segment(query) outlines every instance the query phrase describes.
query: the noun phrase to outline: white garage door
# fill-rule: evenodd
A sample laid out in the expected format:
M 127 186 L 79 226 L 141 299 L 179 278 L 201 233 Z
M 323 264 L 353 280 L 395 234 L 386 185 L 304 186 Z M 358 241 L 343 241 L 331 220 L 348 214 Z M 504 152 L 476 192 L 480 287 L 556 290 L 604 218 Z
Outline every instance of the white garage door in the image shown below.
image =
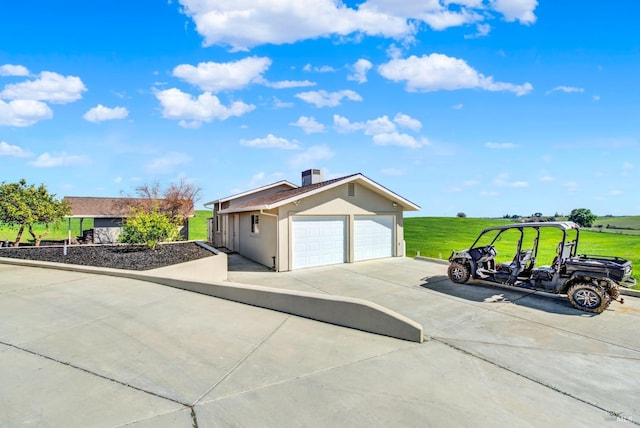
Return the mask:
M 393 216 L 355 216 L 354 221 L 354 260 L 356 261 L 379 258 L 390 257 L 393 255 L 393 227 L 394 221 Z
M 306 216 L 295 216 L 292 223 L 292 269 L 298 269 L 308 267 L 345 263 L 345 238 L 346 224 L 345 217 L 339 216 L 324 216 L 320 217 Z

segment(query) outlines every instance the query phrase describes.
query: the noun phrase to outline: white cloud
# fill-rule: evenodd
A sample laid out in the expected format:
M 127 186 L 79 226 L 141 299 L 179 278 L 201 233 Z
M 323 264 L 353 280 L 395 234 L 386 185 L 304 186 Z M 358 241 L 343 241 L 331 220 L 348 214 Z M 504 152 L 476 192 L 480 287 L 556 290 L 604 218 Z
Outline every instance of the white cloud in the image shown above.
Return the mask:
M 284 108 L 289 108 L 294 106 L 295 104 L 292 102 L 287 102 L 283 101 L 276 97 L 273 97 L 273 107 L 277 109 Z
M 40 101 L 26 100 L 15 100 L 7 103 L 0 99 L 0 126 L 26 127 L 31 126 L 39 121 L 53 118 L 53 112 L 46 104 Z
M 506 143 L 486 142 L 484 146 L 490 149 L 500 149 L 498 150 L 507 149 L 512 149 L 517 147 L 517 145 L 508 142 Z
M 324 90 L 317 91 L 312 91 L 299 93 L 295 95 L 298 98 L 317 107 L 334 107 L 340 105 L 343 98 L 353 101 L 362 101 L 362 96 L 351 90 L 345 90 L 334 92 L 328 92 Z
M 546 92 L 547 95 L 554 92 L 575 93 L 580 93 L 584 92 L 584 89 L 582 88 L 566 86 L 557 86 L 552 89 Z
M 192 18 L 206 46 L 215 45 L 229 46 L 234 51 L 247 50 L 255 46 L 266 44 L 284 44 L 321 37 L 376 36 L 401 40 L 410 40 L 415 33 L 424 28 L 423 23 L 435 30 L 481 22 L 498 14 L 502 14 L 507 22 L 518 21 L 523 24 L 533 24 L 536 19 L 534 12 L 537 6 L 537 0 L 448 0 L 444 1 L 432 0 L 418 2 L 410 0 L 366 0 L 351 7 L 340 1 L 332 0 L 299 0 L 293 1 L 271 0 L 256 1 L 252 0 L 214 1 L 192 0 L 180 0 L 185 14 Z M 487 30 L 483 27 L 478 27 L 479 34 Z
M 41 168 L 66 167 L 87 164 L 91 162 L 87 156 L 81 155 L 70 155 L 64 152 L 53 155 L 47 152 L 45 152 L 36 158 L 34 161 L 30 162 L 30 165 Z
M 21 65 L 6 64 L 1 66 L 0 67 L 0 76 L 29 76 L 29 70 L 25 67 Z
M 347 76 L 347 80 L 356 81 L 359 83 L 363 83 L 367 82 L 367 73 L 373 66 L 371 62 L 365 59 L 358 59 L 351 67 L 352 73 Z
M 30 157 L 31 154 L 20 147 L 16 145 L 11 145 L 4 141 L 0 141 L 0 156 L 24 157 Z
M 495 82 L 492 76 L 487 77 L 473 69 L 463 60 L 436 53 L 421 57 L 411 56 L 405 59 L 395 59 L 379 66 L 377 71 L 384 77 L 395 82 L 406 81 L 406 90 L 413 92 L 420 91 L 425 92 L 445 90 L 471 89 L 476 88 L 491 91 L 508 91 L 513 92 L 518 96 L 526 94 L 532 90 L 532 86 L 529 82 L 519 85 L 502 82 Z
M 118 107 L 112 108 L 106 107 L 100 104 L 92 108 L 83 115 L 84 119 L 90 122 L 97 123 L 108 120 L 114 120 L 123 119 L 127 117 L 129 112 L 125 107 Z
M 187 164 L 191 161 L 191 157 L 183 153 L 175 152 L 170 152 L 163 156 L 155 158 L 145 165 L 146 170 L 151 173 L 157 174 L 164 173 L 172 173 L 179 166 Z
M 75 76 L 63 76 L 57 73 L 44 71 L 40 74 L 38 79 L 12 84 L 6 85 L 0 95 L 2 98 L 14 100 L 34 100 L 62 104 L 73 102 L 82 98 L 82 93 L 87 90 L 80 78 Z
M 334 123 L 334 127 L 338 133 L 348 133 L 363 129 L 364 129 L 365 125 L 361 123 L 355 122 L 352 123 L 348 118 L 338 115 L 334 115 L 333 118 Z
M 397 146 L 413 148 L 417 148 L 421 147 L 425 143 L 417 141 L 414 137 L 409 135 L 396 132 L 389 133 L 385 133 L 377 134 L 373 136 L 373 140 L 376 145 L 385 146 Z
M 230 117 L 235 116 L 241 116 L 255 109 L 255 105 L 251 105 L 238 101 L 234 102 L 228 107 L 221 104 L 218 98 L 209 92 L 205 92 L 196 98 L 175 88 L 155 92 L 156 96 L 163 108 L 162 115 L 164 118 L 180 120 L 180 125 L 184 127 L 196 127 L 200 126 L 202 122 L 209 122 L 214 119 L 225 120 Z
M 544 176 L 539 177 L 539 180 L 543 182 L 551 182 L 555 181 L 555 177 L 547 175 L 542 175 Z
M 488 24 L 477 24 L 476 27 L 476 33 L 471 35 L 465 35 L 464 38 L 467 39 L 471 39 L 483 37 L 487 36 L 491 30 L 491 26 Z
M 325 128 L 324 125 L 318 122 L 312 117 L 301 116 L 296 122 L 290 123 L 291 126 L 296 126 L 301 128 L 307 134 L 319 133 L 324 132 Z
M 289 162 L 290 166 L 293 168 L 300 169 L 318 167 L 318 163 L 325 160 L 333 158 L 335 154 L 328 146 L 324 145 L 313 146 L 301 153 L 293 157 Z
M 504 15 L 506 22 L 519 21 L 523 24 L 532 24 L 536 22 L 536 17 L 534 12 L 538 4 L 538 0 L 493 0 L 492 5 L 494 9 Z
M 373 7 L 366 7 L 366 3 L 356 10 L 334 0 L 261 1 L 245 0 L 206 2 L 199 0 L 180 0 L 186 14 L 194 20 L 197 30 L 204 38 L 205 46 L 216 45 L 228 46 L 233 50 L 244 50 L 261 44 L 283 44 L 333 35 L 346 36 L 357 32 L 388 37 L 404 37 L 412 32 L 413 27 L 403 18 L 379 12 Z
M 215 92 L 227 90 L 234 90 L 243 88 L 256 81 L 262 79 L 263 73 L 267 71 L 272 62 L 270 58 L 252 56 L 233 62 L 220 63 L 214 62 L 203 62 L 194 67 L 188 64 L 184 64 L 176 66 L 173 71 L 173 75 L 199 87 L 202 91 Z
M 348 118 L 338 115 L 333 115 L 334 127 L 338 133 L 348 133 L 358 131 L 362 131 L 366 135 L 372 136 L 374 144 L 384 146 L 391 145 L 415 148 L 431 144 L 425 137 L 419 139 L 407 134 L 397 132 L 397 128 L 396 123 L 400 126 L 416 131 L 421 129 L 421 123 L 407 115 L 399 113 L 395 117 L 393 122 L 385 115 L 375 119 L 364 122 L 350 122 Z
M 465 104 L 460 103 L 458 104 L 457 104 L 451 107 L 456 110 L 460 110 L 463 109 L 464 105 Z
M 609 192 L 611 196 L 620 196 L 624 194 L 624 192 L 618 189 L 614 189 Z
M 365 135 L 375 135 L 396 132 L 396 125 L 389 120 L 388 116 L 385 115 L 383 116 L 372 120 L 368 120 L 364 125 L 364 131 Z
M 266 138 L 258 138 L 251 140 L 241 140 L 239 144 L 246 146 L 258 148 L 267 148 L 290 149 L 297 149 L 300 145 L 295 141 L 289 141 L 284 138 L 276 137 L 272 134 L 268 134 Z
M 316 83 L 308 80 L 298 81 L 285 80 L 281 81 L 273 82 L 269 82 L 265 80 L 257 82 L 269 87 L 279 89 L 296 88 L 301 87 L 305 87 L 316 86 Z
M 418 120 L 411 117 L 405 114 L 397 113 L 393 120 L 398 126 L 412 130 L 418 132 L 422 127 L 422 123 Z
M 304 71 L 308 72 L 327 73 L 334 72 L 337 70 L 336 69 L 328 65 L 312 67 L 311 64 L 306 64 L 303 68 Z

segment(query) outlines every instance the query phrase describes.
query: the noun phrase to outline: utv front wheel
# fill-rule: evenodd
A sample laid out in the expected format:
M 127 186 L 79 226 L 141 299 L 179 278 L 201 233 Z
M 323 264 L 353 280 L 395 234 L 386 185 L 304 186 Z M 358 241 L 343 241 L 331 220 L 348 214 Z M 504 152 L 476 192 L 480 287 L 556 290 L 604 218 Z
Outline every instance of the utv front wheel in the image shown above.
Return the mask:
M 569 301 L 575 308 L 586 312 L 601 313 L 606 309 L 610 302 L 610 298 L 605 290 L 601 287 L 593 284 L 585 283 L 577 283 L 569 288 L 568 293 L 567 291 Z
M 465 265 L 456 262 L 452 262 L 448 269 L 448 276 L 451 281 L 455 283 L 464 284 L 469 280 L 470 274 L 470 269 Z

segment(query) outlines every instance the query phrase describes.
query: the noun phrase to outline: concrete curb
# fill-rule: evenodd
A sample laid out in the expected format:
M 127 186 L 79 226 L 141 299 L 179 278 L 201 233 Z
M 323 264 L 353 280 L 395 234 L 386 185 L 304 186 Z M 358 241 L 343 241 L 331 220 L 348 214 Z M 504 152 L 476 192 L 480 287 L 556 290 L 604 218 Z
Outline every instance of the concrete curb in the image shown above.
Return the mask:
M 631 289 L 627 288 L 619 288 L 619 291 L 621 295 L 630 296 L 638 298 L 640 298 L 640 290 Z
M 60 263 L 25 260 L 0 257 L 0 264 L 5 264 L 79 272 L 120 277 L 151 282 L 171 287 L 277 311 L 367 332 L 420 343 L 424 340 L 422 325 L 404 316 L 377 304 L 364 300 L 339 296 L 334 296 L 298 291 L 292 291 L 259 286 L 218 281 L 204 282 L 179 279 L 175 273 L 197 270 L 193 263 L 202 263 L 202 259 L 177 265 L 174 274 L 158 276 L 159 273 L 168 273 L 167 268 L 160 268 L 144 272 L 74 265 Z
M 414 259 L 417 260 L 431 262 L 445 265 L 449 264 L 449 261 L 448 260 L 432 258 L 421 256 L 415 256 Z

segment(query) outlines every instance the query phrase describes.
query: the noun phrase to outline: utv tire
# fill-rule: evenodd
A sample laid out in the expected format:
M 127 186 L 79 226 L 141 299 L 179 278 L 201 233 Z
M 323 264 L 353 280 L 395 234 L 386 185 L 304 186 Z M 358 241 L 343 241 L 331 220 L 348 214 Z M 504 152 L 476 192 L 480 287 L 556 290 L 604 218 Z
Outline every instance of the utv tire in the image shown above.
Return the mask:
M 588 283 L 576 283 L 569 288 L 567 293 L 569 301 L 575 308 L 586 312 L 601 313 L 609 306 L 611 299 L 607 292 L 600 286 Z
M 448 277 L 452 282 L 460 284 L 464 284 L 469 280 L 470 276 L 470 269 L 465 265 L 456 262 L 452 262 L 448 269 Z

